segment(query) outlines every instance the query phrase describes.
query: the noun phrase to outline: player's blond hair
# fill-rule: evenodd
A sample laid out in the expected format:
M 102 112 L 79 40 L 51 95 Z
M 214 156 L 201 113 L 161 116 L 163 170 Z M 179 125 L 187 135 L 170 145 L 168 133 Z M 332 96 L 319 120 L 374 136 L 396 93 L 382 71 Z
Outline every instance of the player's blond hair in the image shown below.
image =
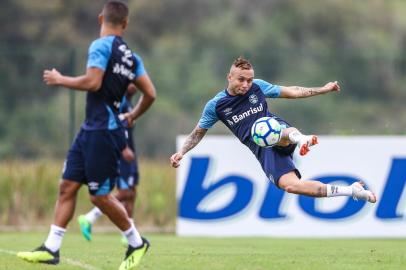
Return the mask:
M 246 59 L 240 56 L 239 57 L 235 59 L 232 65 L 233 66 L 240 69 L 245 70 L 249 70 L 253 69 L 253 67 L 251 63 Z

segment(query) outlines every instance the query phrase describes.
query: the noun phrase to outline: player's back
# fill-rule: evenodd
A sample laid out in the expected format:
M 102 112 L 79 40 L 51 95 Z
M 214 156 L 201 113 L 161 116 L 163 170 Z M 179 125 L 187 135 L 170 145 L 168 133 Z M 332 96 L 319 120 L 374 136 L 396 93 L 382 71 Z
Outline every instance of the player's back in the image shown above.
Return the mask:
M 115 129 L 121 126 L 118 116 L 121 101 L 129 83 L 136 77 L 134 73 L 137 63 L 134 59 L 133 53 L 124 41 L 120 36 L 107 36 L 98 39 L 93 42 L 89 48 L 89 52 L 87 68 L 95 67 L 104 70 L 103 80 L 99 90 L 95 92 L 87 92 L 86 114 L 86 118 L 82 127 L 86 130 Z

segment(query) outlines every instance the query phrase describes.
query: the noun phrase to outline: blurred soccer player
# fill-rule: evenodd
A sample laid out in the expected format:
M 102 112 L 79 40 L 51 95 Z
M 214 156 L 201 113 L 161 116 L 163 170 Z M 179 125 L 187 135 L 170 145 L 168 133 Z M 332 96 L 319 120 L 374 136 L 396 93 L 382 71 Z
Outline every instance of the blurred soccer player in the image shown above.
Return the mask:
M 130 222 L 134 223 L 133 216 L 133 210 L 137 192 L 137 186 L 139 182 L 139 174 L 137 161 L 135 153 L 135 146 L 133 138 L 133 126 L 127 125 L 127 121 L 125 120 L 124 125 L 126 125 L 127 137 L 127 147 L 123 150 L 120 162 L 120 174 L 117 180 L 117 192 L 115 196 L 124 206 L 130 219 Z M 97 219 L 103 215 L 102 211 L 97 207 L 95 207 L 87 213 L 78 217 L 78 221 L 82 233 L 86 240 L 91 241 L 92 237 L 92 226 Z M 132 83 L 130 83 L 127 90 L 120 107 L 119 112 L 123 114 L 131 111 L 132 109 L 131 99 L 137 90 L 136 86 Z M 127 244 L 127 239 L 124 235 L 121 240 L 123 244 Z M 142 69 L 138 76 L 146 75 L 145 69 Z
M 47 85 L 57 85 L 79 90 L 87 91 L 86 112 L 86 118 L 68 154 L 59 188 L 59 194 L 55 209 L 54 221 L 52 225 L 47 239 L 40 247 L 31 252 L 19 252 L 17 256 L 29 262 L 52 264 L 59 264 L 59 251 L 66 228 L 73 215 L 78 191 L 83 184 L 87 185 L 92 203 L 96 206 L 126 235 L 129 245 L 123 261 L 118 269 L 135 269 L 150 245 L 138 232 L 131 222 L 123 206 L 110 192 L 114 186 L 115 179 L 118 175 L 118 163 L 122 151 L 126 145 L 124 129 L 118 116 L 120 104 L 129 84 L 133 82 L 142 92 L 139 101 L 128 117 L 131 122 L 145 111 L 152 103 L 155 98 L 155 89 L 148 76 L 137 77 L 141 64 L 121 37 L 128 23 L 128 6 L 121 1 L 109 1 L 104 6 L 99 18 L 100 26 L 100 38 L 94 41 L 89 48 L 86 73 L 82 76 L 72 77 L 62 75 L 55 69 L 44 71 L 43 79 Z
M 250 62 L 240 57 L 235 60 L 227 77 L 228 81 L 228 86 L 207 103 L 203 111 L 200 121 L 188 137 L 179 151 L 170 157 L 171 165 L 176 168 L 185 154 L 199 143 L 209 129 L 219 120 L 224 123 L 239 140 L 251 150 L 261 165 L 267 177 L 278 187 L 289 193 L 299 194 L 314 197 L 352 196 L 355 199 L 365 200 L 372 203 L 376 203 L 376 196 L 370 191 L 364 189 L 361 183 L 356 182 L 349 186 L 340 186 L 325 184 L 318 181 L 300 181 L 300 173 L 293 163 L 292 155 L 297 145 L 301 155 L 307 154 L 311 146 L 317 144 L 317 137 L 313 135 L 304 135 L 281 118 L 269 112 L 266 98 L 287 98 L 292 99 L 309 97 L 341 90 L 338 82 L 330 82 L 322 87 L 312 88 L 293 86 L 283 86 L 273 85 L 266 81 L 254 78 L 254 70 Z M 258 119 L 267 116 L 271 116 L 277 119 L 284 128 L 279 143 L 271 148 L 263 148 L 255 144 L 250 135 L 252 124 Z

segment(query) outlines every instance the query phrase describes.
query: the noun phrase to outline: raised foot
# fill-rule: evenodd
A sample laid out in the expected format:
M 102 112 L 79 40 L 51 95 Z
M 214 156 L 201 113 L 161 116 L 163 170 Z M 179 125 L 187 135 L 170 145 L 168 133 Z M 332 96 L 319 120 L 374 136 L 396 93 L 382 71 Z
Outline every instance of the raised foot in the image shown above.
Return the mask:
M 81 232 L 83 236 L 87 241 L 91 241 L 92 239 L 92 224 L 88 221 L 84 215 L 80 215 L 77 219 L 78 223 L 80 227 Z
M 318 140 L 317 136 L 313 135 L 309 135 L 311 136 L 306 136 L 306 139 L 299 143 L 300 148 L 300 152 L 299 152 L 301 156 L 303 156 L 307 154 L 310 150 L 310 147 L 315 145 L 318 144 Z

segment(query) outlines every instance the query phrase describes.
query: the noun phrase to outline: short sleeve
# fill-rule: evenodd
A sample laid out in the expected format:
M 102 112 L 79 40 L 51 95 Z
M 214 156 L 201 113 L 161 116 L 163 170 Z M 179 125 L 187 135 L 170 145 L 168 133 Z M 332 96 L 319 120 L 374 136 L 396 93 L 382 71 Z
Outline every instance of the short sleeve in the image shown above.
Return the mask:
M 259 86 L 261 90 L 265 95 L 266 97 L 271 98 L 276 98 L 280 96 L 281 88 L 279 85 L 273 85 L 270 83 L 260 79 L 254 79 L 254 81 L 253 82 Z
M 143 75 L 147 74 L 147 72 L 146 72 L 142 58 L 138 55 L 134 53 L 133 52 L 133 56 L 136 67 L 134 71 L 135 78 L 137 78 Z
M 95 40 L 90 46 L 88 52 L 87 68 L 89 68 L 94 67 L 99 68 L 105 71 L 106 70 L 109 59 L 110 59 L 113 39 L 115 37 L 106 37 L 108 38 L 103 38 Z
M 216 100 L 212 99 L 206 105 L 204 109 L 198 125 L 201 128 L 208 129 L 212 127 L 219 119 L 218 118 L 215 110 L 216 104 L 217 103 Z

